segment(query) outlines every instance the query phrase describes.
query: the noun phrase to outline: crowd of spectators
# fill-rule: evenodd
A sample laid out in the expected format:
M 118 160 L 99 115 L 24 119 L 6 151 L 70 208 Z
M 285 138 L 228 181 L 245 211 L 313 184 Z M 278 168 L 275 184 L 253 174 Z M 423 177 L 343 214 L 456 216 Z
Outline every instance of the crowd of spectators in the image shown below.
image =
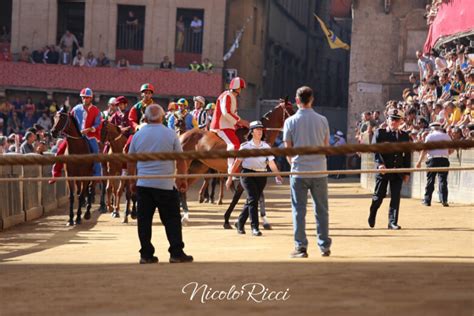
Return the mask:
M 83 54 L 81 50 L 77 50 L 74 56 L 70 48 L 62 46 L 59 50 L 56 45 L 52 44 L 52 45 L 42 47 L 30 53 L 29 47 L 23 46 L 18 58 L 18 62 L 23 62 L 37 64 L 51 64 L 68 65 L 82 67 L 108 67 L 112 66 L 111 61 L 106 57 L 104 52 L 100 52 L 97 59 L 91 51 L 85 56 Z
M 433 122 L 439 122 L 443 128 L 453 140 L 474 139 L 474 112 L 473 108 L 474 96 L 474 52 L 473 47 L 466 47 L 459 45 L 444 48 L 441 52 L 432 50 L 430 54 L 424 54 L 419 51 L 415 52 L 418 62 L 419 74 L 410 74 L 409 79 L 411 87 L 403 90 L 402 100 L 391 100 L 386 103 L 383 114 L 386 118 L 386 113 L 391 108 L 396 108 L 404 113 L 404 123 L 400 128 L 410 133 L 413 142 L 423 142 L 429 132 L 429 124 Z M 375 129 L 387 127 L 385 120 L 381 120 L 381 113 L 377 111 L 367 111 L 362 114 L 356 130 L 356 137 L 359 142 L 370 142 Z
M 57 141 L 52 138 L 49 132 L 52 127 L 54 114 L 59 110 L 58 106 L 56 102 L 49 102 L 44 98 L 35 104 L 29 96 L 25 101 L 17 97 L 12 102 L 6 101 L 0 103 L 0 154 L 9 153 L 35 153 L 42 154 L 54 151 Z M 65 103 L 69 103 L 67 99 Z
M 85 56 L 80 49 L 76 49 L 74 54 L 73 48 L 64 44 L 65 41 L 61 41 L 59 47 L 54 44 L 42 47 L 31 52 L 28 46 L 23 46 L 17 58 L 17 62 L 22 62 L 36 64 L 51 64 L 68 65 L 78 67 L 113 67 L 112 61 L 101 51 L 97 58 L 91 50 Z M 187 67 L 190 71 L 212 73 L 214 67 L 208 58 L 204 58 L 202 64 L 195 61 Z M 168 56 L 165 56 L 157 68 L 161 70 L 173 70 L 175 66 Z M 130 67 L 130 62 L 125 58 L 121 58 L 117 60 L 115 67 L 122 69 L 126 69 Z M 0 61 L 14 61 L 8 49 L 4 48 L 0 55 Z
M 432 24 L 438 12 L 439 8 L 443 2 L 443 0 L 432 0 L 432 2 L 431 4 L 427 4 L 425 9 L 426 9 L 425 17 L 428 25 Z

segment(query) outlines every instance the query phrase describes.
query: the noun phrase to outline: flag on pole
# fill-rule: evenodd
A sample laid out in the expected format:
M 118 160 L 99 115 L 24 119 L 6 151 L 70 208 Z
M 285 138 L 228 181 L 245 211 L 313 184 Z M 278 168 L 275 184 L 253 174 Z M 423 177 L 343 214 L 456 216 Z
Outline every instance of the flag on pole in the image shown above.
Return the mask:
M 243 28 L 239 30 L 235 39 L 232 45 L 226 54 L 224 55 L 223 60 L 226 61 L 231 57 L 234 52 L 239 46 L 240 41 L 245 28 L 245 25 Z
M 323 31 L 328 41 L 328 43 L 331 49 L 335 49 L 340 48 L 348 50 L 350 49 L 350 46 L 338 38 L 327 26 L 324 22 L 324 21 L 319 18 L 315 13 L 314 15 L 316 19 L 317 19 L 320 24 L 321 28 Z
M 246 26 L 249 22 L 249 21 L 253 19 L 253 16 L 251 16 L 247 18 L 246 21 L 241 29 L 237 32 L 236 37 L 232 45 L 225 55 L 223 56 L 223 60 L 226 61 L 228 60 L 239 46 L 240 41 L 245 30 Z

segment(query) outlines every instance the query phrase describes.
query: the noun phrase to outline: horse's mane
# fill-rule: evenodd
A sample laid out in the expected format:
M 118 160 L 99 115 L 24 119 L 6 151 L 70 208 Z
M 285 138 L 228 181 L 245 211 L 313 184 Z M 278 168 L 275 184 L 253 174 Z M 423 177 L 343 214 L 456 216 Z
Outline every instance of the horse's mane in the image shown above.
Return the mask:
M 79 134 L 81 134 L 81 130 L 79 126 L 77 121 L 76 120 L 73 116 L 72 113 L 72 109 L 69 107 L 65 105 L 64 104 L 60 110 L 61 113 L 63 113 L 67 114 L 69 120 L 72 121 L 73 125 L 78 133 Z

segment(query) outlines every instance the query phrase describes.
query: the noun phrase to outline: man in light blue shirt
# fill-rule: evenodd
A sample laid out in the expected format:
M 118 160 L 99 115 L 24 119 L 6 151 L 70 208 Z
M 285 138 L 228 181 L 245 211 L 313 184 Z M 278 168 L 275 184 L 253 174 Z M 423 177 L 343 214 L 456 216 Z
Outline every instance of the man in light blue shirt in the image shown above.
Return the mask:
M 307 198 L 308 189 L 313 199 L 313 203 L 317 226 L 317 236 L 318 244 L 322 256 L 330 256 L 331 239 L 329 237 L 328 210 L 328 194 L 327 175 L 313 175 L 309 176 L 301 175 L 293 175 L 290 179 L 293 220 L 294 229 L 295 251 L 291 253 L 291 257 L 296 258 L 308 258 L 307 250 L 308 242 L 305 231 L 305 222 Z M 286 120 L 284 126 L 283 138 L 286 148 L 310 146 L 329 146 L 329 125 L 327 119 L 313 110 L 312 105 L 314 100 L 313 96 L 313 92 L 311 88 L 304 86 L 298 89 L 296 93 L 296 102 L 299 109 L 296 114 Z M 324 171 L 328 168 L 325 155 L 298 155 L 293 157 L 288 157 L 291 167 L 291 172 L 320 171 Z
M 156 208 L 158 208 L 162 222 L 165 227 L 167 238 L 170 244 L 169 250 L 170 254 L 170 263 L 192 262 L 194 258 L 185 254 L 183 250 L 182 230 L 179 206 L 179 196 L 175 184 L 181 192 L 185 192 L 188 187 L 185 179 L 168 179 L 138 179 L 136 187 L 132 182 L 130 190 L 137 192 L 137 221 L 138 231 L 141 247 L 140 251 L 141 255 L 140 264 L 157 263 L 158 259 L 154 254 L 155 250 L 151 242 L 153 216 Z M 182 152 L 182 148 L 175 132 L 162 125 L 165 113 L 161 106 L 154 104 L 146 106 L 145 114 L 148 124 L 141 128 L 133 137 L 130 147 L 129 153 L 158 152 Z M 183 160 L 173 161 L 141 161 L 137 163 L 128 163 L 129 175 L 173 175 L 178 168 L 178 173 L 184 174 L 186 165 Z

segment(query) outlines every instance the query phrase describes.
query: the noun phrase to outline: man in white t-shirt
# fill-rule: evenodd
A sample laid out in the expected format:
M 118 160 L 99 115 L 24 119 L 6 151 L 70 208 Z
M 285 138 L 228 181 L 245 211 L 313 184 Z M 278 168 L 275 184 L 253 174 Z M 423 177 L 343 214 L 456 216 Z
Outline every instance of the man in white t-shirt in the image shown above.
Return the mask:
M 422 204 L 426 206 L 431 206 L 432 192 L 433 194 L 436 175 L 438 175 L 439 187 L 439 195 L 441 202 L 444 207 L 448 207 L 448 183 L 447 185 L 448 171 L 444 172 L 427 172 L 427 181 L 424 198 Z M 417 168 L 420 168 L 425 156 L 429 156 L 426 162 L 427 167 L 450 167 L 449 156 L 454 150 L 452 149 L 436 149 L 434 150 L 423 150 L 416 165 Z M 447 141 L 451 141 L 450 136 L 446 134 L 441 127 L 441 123 L 437 122 L 430 123 L 431 132 L 426 138 L 425 142 Z
M 203 24 L 201 19 L 200 19 L 196 16 L 194 16 L 193 20 L 190 25 L 190 26 L 193 31 L 193 33 L 200 33 L 202 30 L 202 26 Z
M 202 33 L 203 23 L 201 19 L 200 19 L 196 16 L 194 16 L 193 20 L 190 25 L 192 32 L 192 48 L 194 52 L 198 52 L 200 53 L 202 49 Z

